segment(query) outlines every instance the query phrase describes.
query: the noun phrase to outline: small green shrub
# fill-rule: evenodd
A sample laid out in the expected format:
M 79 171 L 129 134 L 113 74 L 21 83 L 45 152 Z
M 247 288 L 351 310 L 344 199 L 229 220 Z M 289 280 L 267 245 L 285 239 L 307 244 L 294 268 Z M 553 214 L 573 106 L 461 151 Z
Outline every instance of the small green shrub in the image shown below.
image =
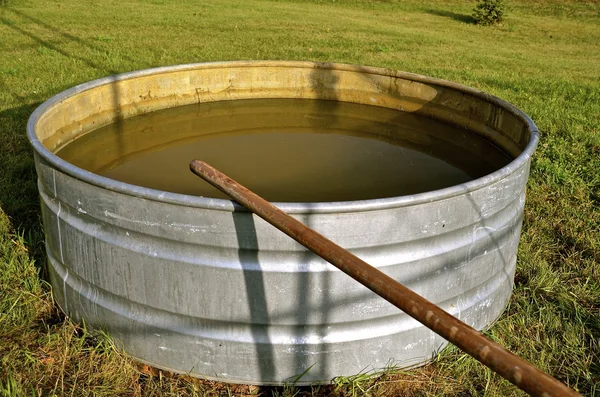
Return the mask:
M 478 3 L 475 7 L 473 11 L 473 16 L 475 23 L 483 25 L 490 25 L 498 23 L 502 21 L 504 13 L 504 0 L 478 0 Z

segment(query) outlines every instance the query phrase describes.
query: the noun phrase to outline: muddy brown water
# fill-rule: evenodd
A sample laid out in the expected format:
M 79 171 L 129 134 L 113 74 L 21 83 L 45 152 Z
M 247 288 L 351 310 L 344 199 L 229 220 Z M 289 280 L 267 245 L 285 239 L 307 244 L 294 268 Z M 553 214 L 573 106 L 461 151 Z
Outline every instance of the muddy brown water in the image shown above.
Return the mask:
M 204 160 L 270 201 L 283 202 L 318 202 L 372 199 L 399 196 L 434 190 L 466 182 L 490 173 L 508 164 L 511 158 L 485 139 L 471 132 L 414 114 L 378 107 L 332 101 L 297 99 L 253 99 L 215 102 L 184 106 L 141 115 L 99 128 L 76 139 L 59 150 L 56 155 L 77 166 L 108 178 L 154 189 L 191 195 L 222 198 L 226 196 L 190 172 L 189 163 L 194 159 Z

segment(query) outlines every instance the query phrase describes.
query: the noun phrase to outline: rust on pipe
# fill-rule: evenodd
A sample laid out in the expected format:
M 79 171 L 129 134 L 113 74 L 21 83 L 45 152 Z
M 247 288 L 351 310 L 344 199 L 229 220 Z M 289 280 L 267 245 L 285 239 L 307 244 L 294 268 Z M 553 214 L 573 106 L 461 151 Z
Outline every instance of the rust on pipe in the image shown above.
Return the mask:
M 371 290 L 488 367 L 521 389 L 533 396 L 578 396 L 580 395 L 559 381 L 538 369 L 528 362 L 510 352 L 465 323 L 461 321 L 393 279 L 305 225 L 206 163 L 195 159 L 190 165 L 191 171 L 310 250 L 338 268 Z

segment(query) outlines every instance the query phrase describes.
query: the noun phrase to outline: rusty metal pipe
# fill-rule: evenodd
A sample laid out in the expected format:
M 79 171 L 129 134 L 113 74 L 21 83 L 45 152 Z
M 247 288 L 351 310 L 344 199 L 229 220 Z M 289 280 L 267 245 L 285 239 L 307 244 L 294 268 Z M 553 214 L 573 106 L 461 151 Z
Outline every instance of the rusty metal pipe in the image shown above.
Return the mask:
M 195 159 L 190 165 L 190 170 L 313 252 L 329 262 L 368 288 L 467 353 L 521 389 L 533 396 L 580 396 L 576 392 L 565 385 L 504 348 L 465 323 L 459 320 L 427 300 L 300 222 L 206 163 Z

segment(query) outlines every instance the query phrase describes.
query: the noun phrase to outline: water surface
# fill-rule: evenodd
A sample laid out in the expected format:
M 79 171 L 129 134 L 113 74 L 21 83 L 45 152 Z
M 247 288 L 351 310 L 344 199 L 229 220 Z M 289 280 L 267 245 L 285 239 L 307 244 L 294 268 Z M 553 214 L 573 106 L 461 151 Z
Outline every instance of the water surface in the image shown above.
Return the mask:
M 344 201 L 400 196 L 434 190 L 466 182 L 492 172 L 506 165 L 511 159 L 488 141 L 468 131 L 412 114 L 379 107 L 329 101 L 298 99 L 252 99 L 197 104 L 155 112 L 123 120 L 88 133 L 63 147 L 57 154 L 62 158 L 86 170 L 117 180 L 154 189 L 191 195 L 222 198 L 226 196 L 189 171 L 190 160 L 202 159 L 270 201 L 295 202 Z

